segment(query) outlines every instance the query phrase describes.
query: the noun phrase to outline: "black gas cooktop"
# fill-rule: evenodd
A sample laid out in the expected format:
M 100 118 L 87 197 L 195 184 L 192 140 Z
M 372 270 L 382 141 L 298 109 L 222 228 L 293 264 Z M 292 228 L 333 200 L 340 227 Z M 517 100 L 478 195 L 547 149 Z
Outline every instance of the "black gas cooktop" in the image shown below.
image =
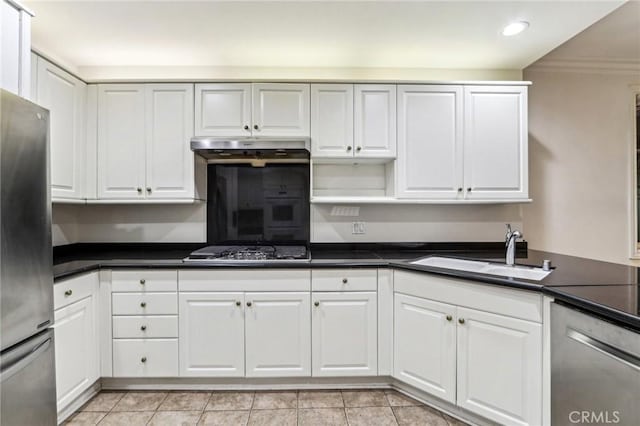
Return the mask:
M 192 252 L 183 262 L 211 263 L 226 262 L 261 262 L 294 261 L 310 261 L 309 251 L 306 246 L 302 245 L 211 245 Z

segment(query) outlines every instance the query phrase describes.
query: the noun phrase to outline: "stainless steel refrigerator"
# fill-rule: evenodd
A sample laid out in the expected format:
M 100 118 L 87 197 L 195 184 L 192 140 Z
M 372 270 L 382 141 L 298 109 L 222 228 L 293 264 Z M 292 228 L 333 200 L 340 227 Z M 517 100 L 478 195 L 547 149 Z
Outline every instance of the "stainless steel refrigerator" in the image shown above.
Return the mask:
M 57 424 L 55 380 L 53 319 L 53 292 L 50 195 L 49 182 L 49 111 L 6 91 L 0 90 L 0 294 L 0 426 L 24 426 L 53 425 Z

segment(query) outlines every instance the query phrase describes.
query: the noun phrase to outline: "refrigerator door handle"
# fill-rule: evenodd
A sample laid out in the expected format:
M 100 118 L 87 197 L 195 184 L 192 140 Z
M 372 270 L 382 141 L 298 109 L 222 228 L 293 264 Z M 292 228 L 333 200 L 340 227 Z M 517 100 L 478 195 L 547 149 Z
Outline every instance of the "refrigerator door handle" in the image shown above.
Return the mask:
M 51 344 L 51 338 L 50 338 L 40 343 L 35 347 L 28 353 L 14 362 L 10 362 L 7 366 L 2 366 L 0 372 L 0 383 L 3 383 L 30 363 L 48 349 Z

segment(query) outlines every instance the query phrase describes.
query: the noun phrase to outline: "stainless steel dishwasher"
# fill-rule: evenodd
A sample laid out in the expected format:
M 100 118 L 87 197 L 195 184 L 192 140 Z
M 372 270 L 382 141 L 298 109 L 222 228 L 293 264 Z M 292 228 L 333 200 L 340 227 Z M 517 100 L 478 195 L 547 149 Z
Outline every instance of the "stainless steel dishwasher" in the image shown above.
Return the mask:
M 640 425 L 640 334 L 574 309 L 552 302 L 551 313 L 551 412 L 552 425 L 592 424 L 605 425 L 612 424 L 636 426 Z

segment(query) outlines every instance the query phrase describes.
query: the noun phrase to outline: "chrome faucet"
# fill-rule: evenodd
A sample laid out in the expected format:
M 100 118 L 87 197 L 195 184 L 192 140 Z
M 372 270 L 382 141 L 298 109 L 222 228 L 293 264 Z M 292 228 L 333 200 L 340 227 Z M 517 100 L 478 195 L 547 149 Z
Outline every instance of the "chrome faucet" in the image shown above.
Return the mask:
M 512 231 L 511 225 L 507 223 L 507 231 L 505 239 L 506 251 L 506 265 L 511 266 L 515 266 L 515 253 L 516 243 L 517 239 L 519 239 L 523 237 L 522 233 L 518 230 Z

